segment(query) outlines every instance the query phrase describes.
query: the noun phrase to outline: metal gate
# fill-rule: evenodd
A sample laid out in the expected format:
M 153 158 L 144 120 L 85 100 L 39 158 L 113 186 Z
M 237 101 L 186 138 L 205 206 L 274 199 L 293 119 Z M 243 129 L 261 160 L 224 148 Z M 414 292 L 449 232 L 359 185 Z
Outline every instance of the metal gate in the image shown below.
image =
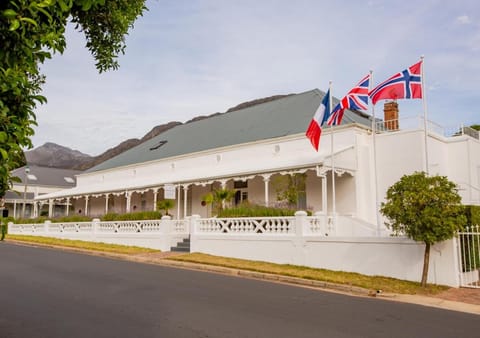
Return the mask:
M 458 233 L 457 241 L 458 241 L 459 259 L 460 285 L 461 287 L 480 288 L 480 228 L 479 224 L 474 226 L 468 227 L 463 231 Z

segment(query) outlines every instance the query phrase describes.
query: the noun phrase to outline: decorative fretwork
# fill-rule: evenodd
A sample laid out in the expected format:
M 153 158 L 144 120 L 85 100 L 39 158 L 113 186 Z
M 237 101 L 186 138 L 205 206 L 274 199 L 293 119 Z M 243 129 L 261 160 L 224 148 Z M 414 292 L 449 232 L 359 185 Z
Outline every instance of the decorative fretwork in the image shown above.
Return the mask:
M 261 234 L 287 234 L 294 233 L 294 217 L 273 217 L 271 218 L 220 218 L 200 219 L 198 228 L 199 232 L 212 233 L 238 233 Z

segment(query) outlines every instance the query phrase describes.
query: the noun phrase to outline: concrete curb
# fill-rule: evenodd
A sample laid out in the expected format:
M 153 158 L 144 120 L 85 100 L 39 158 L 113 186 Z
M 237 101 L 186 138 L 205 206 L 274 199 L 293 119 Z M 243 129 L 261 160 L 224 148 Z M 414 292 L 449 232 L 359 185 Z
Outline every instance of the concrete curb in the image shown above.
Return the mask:
M 417 295 L 398 294 L 377 292 L 372 290 L 354 286 L 299 278 L 281 275 L 272 274 L 204 264 L 179 261 L 166 258 L 155 258 L 95 251 L 51 245 L 38 244 L 12 240 L 8 240 L 8 242 L 27 246 L 49 248 L 85 254 L 134 262 L 148 264 L 201 271 L 268 281 L 319 289 L 325 291 L 336 292 L 349 295 L 363 297 L 374 297 L 383 300 L 394 301 L 426 306 L 480 315 L 480 305 L 452 301 L 439 298 Z

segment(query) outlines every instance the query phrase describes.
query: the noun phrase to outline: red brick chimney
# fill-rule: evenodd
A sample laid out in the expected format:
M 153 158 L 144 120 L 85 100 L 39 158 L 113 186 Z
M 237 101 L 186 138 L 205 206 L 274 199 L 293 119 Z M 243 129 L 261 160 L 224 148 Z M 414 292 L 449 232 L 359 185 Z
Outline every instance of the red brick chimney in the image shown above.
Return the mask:
M 398 130 L 399 128 L 399 120 L 398 122 L 399 114 L 398 104 L 395 100 L 390 102 L 386 102 L 384 105 L 384 125 L 387 130 Z

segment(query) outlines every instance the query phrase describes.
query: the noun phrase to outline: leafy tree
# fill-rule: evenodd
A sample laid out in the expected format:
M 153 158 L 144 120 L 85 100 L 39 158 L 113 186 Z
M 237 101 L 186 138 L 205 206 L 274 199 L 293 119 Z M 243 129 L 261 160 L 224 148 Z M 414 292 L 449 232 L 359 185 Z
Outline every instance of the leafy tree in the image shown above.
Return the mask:
M 78 30 L 83 31 L 86 37 L 86 44 L 96 61 L 96 68 L 101 72 L 118 68 L 118 55 L 125 52 L 125 37 L 134 22 L 146 9 L 144 0 L 2 0 L 0 4 L 0 162 L 0 198 L 11 186 L 11 170 L 20 165 L 23 158 L 23 148 L 32 148 L 31 137 L 34 133 L 33 128 L 36 123 L 35 109 L 37 105 L 45 103 L 47 99 L 41 95 L 41 88 L 45 81 L 45 77 L 40 71 L 40 65 L 54 53 L 63 53 L 66 47 L 65 30 L 68 21 L 72 22 Z
M 157 207 L 159 210 L 163 210 L 165 213 L 165 215 L 169 215 L 169 210 L 173 208 L 175 204 L 175 201 L 171 199 L 165 199 L 157 202 Z
M 469 127 L 478 131 L 480 131 L 480 125 L 476 124 L 474 125 L 472 125 Z
M 225 207 L 226 202 L 232 201 L 231 200 L 234 196 L 235 198 L 235 190 L 227 189 L 216 189 L 216 190 L 203 196 L 202 201 L 206 203 L 207 204 L 212 204 L 212 206 L 215 210 L 218 213 L 223 212 L 222 211 Z
M 463 207 L 460 203 L 461 199 L 457 192 L 456 185 L 444 176 L 428 176 L 423 172 L 416 172 L 410 175 L 405 175 L 396 183 L 387 190 L 386 201 L 381 206 L 381 213 L 387 217 L 389 221 L 385 223 L 387 227 L 392 229 L 395 235 L 404 234 L 416 241 L 420 241 L 425 243 L 424 261 L 421 284 L 426 287 L 428 274 L 430 249 L 433 244 L 452 238 L 458 230 L 462 228 L 466 221 Z
M 277 196 L 277 201 L 282 202 L 286 202 L 290 208 L 295 208 L 300 207 L 299 202 L 301 197 L 305 195 L 306 174 L 297 174 L 291 175 L 285 175 L 279 176 L 274 179 L 273 183 Z

